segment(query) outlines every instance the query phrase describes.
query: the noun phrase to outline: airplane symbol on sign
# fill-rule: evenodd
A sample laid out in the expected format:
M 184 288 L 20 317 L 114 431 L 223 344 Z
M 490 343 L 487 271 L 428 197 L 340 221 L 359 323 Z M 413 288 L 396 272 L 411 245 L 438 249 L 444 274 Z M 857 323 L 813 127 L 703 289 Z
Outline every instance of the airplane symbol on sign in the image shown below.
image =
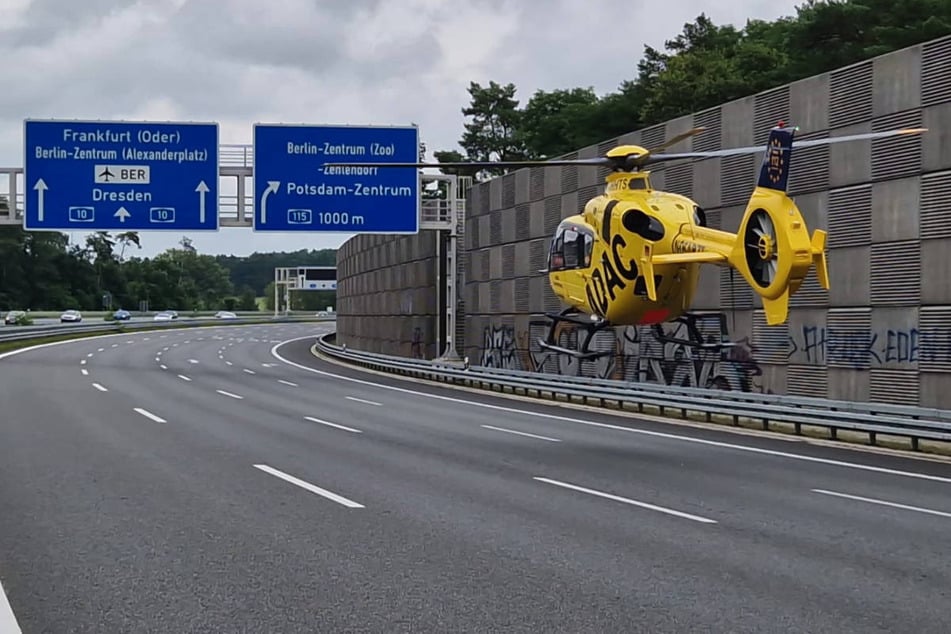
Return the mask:
M 108 167 L 107 166 L 103 172 L 99 174 L 100 177 L 104 179 L 105 182 L 109 182 L 110 178 L 114 176 L 114 174 L 110 171 Z

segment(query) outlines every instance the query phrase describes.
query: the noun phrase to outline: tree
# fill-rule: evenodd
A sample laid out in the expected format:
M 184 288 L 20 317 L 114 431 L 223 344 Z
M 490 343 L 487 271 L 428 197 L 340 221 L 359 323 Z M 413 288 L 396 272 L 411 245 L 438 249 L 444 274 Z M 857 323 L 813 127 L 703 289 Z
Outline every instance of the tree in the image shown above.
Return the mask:
M 464 122 L 464 132 L 459 144 L 465 152 L 465 160 L 474 161 L 520 160 L 526 157 L 525 149 L 517 133 L 521 117 L 518 101 L 515 97 L 516 89 L 513 83 L 503 85 L 492 81 L 485 87 L 476 82 L 471 82 L 468 91 L 471 97 L 470 105 L 462 109 L 462 114 L 472 120 Z M 479 180 L 509 171 L 501 167 L 475 171 L 474 176 Z M 456 156 L 438 152 L 434 154 L 438 157 Z

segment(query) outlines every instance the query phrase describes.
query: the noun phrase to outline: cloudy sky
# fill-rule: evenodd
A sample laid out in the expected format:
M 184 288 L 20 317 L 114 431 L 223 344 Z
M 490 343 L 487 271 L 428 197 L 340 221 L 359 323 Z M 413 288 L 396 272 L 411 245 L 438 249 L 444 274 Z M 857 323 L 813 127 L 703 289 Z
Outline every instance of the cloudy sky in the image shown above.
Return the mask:
M 222 144 L 250 144 L 252 123 L 367 124 L 418 124 L 429 150 L 454 148 L 461 132 L 469 82 L 514 82 L 524 103 L 535 90 L 590 86 L 600 94 L 615 90 L 620 82 L 633 76 L 645 43 L 659 47 L 703 10 L 717 23 L 743 24 L 748 17 L 771 19 L 795 13 L 793 0 L 736 0 L 722 4 L 691 0 L 596 2 L 586 0 L 93 0 L 0 0 L 0 96 L 0 166 L 23 165 L 22 119 L 45 118 L 219 121 Z M 338 247 L 349 235 L 320 235 L 256 234 L 244 228 L 190 236 L 201 252 L 246 255 L 256 251 Z M 177 243 L 180 234 L 143 234 L 143 255 L 151 255 Z

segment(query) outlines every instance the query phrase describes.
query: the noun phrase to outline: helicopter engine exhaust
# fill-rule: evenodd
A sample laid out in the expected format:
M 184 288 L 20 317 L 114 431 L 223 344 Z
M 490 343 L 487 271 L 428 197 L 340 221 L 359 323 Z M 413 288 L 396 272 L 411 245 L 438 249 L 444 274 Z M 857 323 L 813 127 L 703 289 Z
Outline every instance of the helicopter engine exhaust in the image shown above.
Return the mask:
M 783 323 L 788 315 L 789 297 L 798 290 L 814 264 L 818 281 L 825 290 L 829 288 L 828 272 L 825 254 L 826 232 L 818 229 L 810 236 L 804 220 L 796 204 L 786 193 L 794 130 L 778 126 L 771 131 L 757 184 L 746 208 L 730 258 L 732 264 L 762 299 L 768 325 Z

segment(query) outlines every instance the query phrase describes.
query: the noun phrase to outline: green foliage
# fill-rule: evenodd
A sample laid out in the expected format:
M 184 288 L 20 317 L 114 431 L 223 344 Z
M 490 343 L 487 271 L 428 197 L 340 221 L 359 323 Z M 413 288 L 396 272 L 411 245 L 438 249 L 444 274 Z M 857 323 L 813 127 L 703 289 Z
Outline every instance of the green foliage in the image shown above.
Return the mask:
M 123 309 L 137 311 L 144 300 L 152 311 L 171 309 L 185 312 L 227 310 L 258 311 L 257 297 L 273 279 L 275 266 L 336 265 L 336 252 L 332 249 L 291 253 L 256 253 L 249 257 L 200 255 L 188 238 L 182 238 L 178 248 L 169 249 L 153 258 L 130 257 L 128 251 L 141 248 L 138 234 L 134 232 L 119 233 L 97 232 L 89 235 L 82 244 L 70 244 L 66 234 L 47 232 L 28 233 L 15 226 L 2 226 L 0 230 L 0 311 L 17 310 L 63 310 L 71 308 L 88 311 Z M 112 320 L 111 311 L 104 319 Z M 0 205 L 6 203 L 0 196 Z
M 625 133 L 713 107 L 717 105 L 951 33 L 951 4 L 945 0 L 808 0 L 796 9 L 796 15 L 769 22 L 749 20 L 743 29 L 730 25 L 716 26 L 704 13 L 685 25 L 681 33 L 665 43 L 663 52 L 646 45 L 635 76 L 622 82 L 616 92 L 599 97 L 589 87 L 536 92 L 521 109 L 514 84 L 470 84 L 470 105 L 461 111 L 467 119 L 459 150 L 434 151 L 435 160 L 449 162 L 530 158 L 547 160 Z M 509 170 L 501 169 L 479 171 L 445 168 L 443 172 L 477 176 L 480 180 Z

